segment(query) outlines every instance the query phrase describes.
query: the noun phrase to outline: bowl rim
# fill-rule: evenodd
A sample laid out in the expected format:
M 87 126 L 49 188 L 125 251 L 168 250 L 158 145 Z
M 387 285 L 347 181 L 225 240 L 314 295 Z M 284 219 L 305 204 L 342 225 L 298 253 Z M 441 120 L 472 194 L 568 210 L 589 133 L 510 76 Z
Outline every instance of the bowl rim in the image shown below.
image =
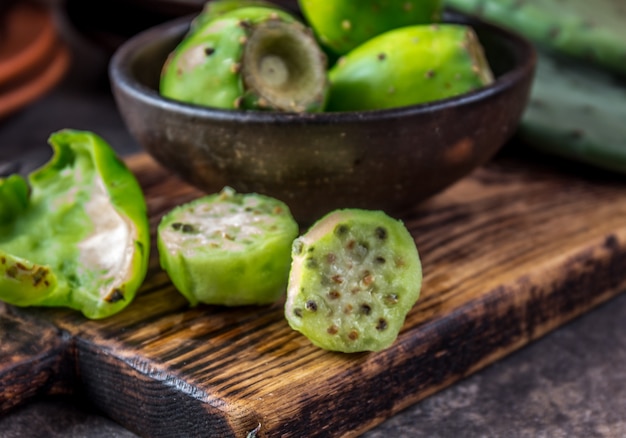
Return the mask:
M 535 47 L 525 36 L 473 16 L 452 11 L 452 22 L 465 22 L 471 25 L 477 25 L 504 40 L 508 40 L 515 49 L 516 63 L 514 68 L 496 77 L 493 83 L 479 89 L 459 95 L 435 101 L 387 109 L 306 113 L 296 113 L 276 111 L 241 110 L 220 109 L 177 101 L 163 96 L 156 90 L 143 84 L 135 78 L 130 67 L 134 58 L 146 44 L 153 43 L 157 40 L 183 34 L 197 14 L 187 15 L 173 19 L 140 32 L 122 43 L 110 58 L 108 69 L 109 79 L 114 88 L 118 88 L 127 95 L 152 107 L 159 107 L 164 110 L 201 119 L 219 120 L 224 122 L 276 124 L 299 122 L 309 124 L 362 123 L 375 120 L 396 119 L 436 112 L 450 108 L 458 109 L 503 93 L 528 77 L 532 77 L 536 66 L 537 56 Z

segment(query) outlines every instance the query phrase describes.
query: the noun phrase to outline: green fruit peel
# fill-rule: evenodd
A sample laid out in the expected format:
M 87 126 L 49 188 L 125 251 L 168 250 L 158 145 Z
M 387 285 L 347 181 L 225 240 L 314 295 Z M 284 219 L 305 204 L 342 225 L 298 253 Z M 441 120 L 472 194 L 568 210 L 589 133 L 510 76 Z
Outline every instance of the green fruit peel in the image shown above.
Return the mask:
M 192 104 L 223 109 L 264 110 L 274 110 L 290 112 L 317 112 L 323 110 L 328 89 L 327 59 L 309 29 L 292 15 L 282 9 L 260 6 L 247 6 L 225 11 L 205 19 L 199 18 L 193 29 L 169 55 L 161 71 L 160 92 L 164 97 Z
M 174 208 L 163 217 L 158 227 L 158 243 L 161 265 L 169 275 L 174 285 L 188 300 L 193 307 L 199 303 L 230 306 L 271 304 L 285 293 L 291 259 L 291 246 L 299 231 L 298 226 L 286 205 L 281 201 L 258 194 L 240 194 L 227 187 L 222 192 L 206 196 Z
M 213 0 L 205 2 L 201 12 L 193 19 L 190 28 L 190 33 L 205 26 L 206 24 L 223 15 L 229 12 L 247 7 L 257 7 L 276 8 L 276 5 L 268 1 L 262 0 Z
M 322 44 L 338 55 L 342 55 L 375 36 L 396 28 L 418 24 L 427 24 L 440 22 L 442 14 L 442 0 L 298 0 L 300 8 Z
M 27 180 L 16 174 L 0 181 L 0 300 L 19 306 L 42 306 L 67 307 L 81 311 L 87 318 L 98 319 L 110 316 L 122 310 L 132 301 L 147 272 L 150 238 L 144 195 L 135 177 L 105 141 L 97 135 L 86 131 L 64 130 L 52 134 L 48 140 L 55 153 L 49 162 L 29 175 Z
M 417 25 L 391 30 L 369 40 L 343 56 L 329 72 L 331 84 L 326 111 L 352 111 L 386 109 L 429 102 L 455 96 L 479 89 L 493 82 L 493 74 L 485 55 L 482 45 L 471 27 L 458 24 L 440 24 L 436 25 Z
M 346 209 L 330 213 L 318 221 L 303 235 L 294 241 L 287 297 L 285 305 L 285 316 L 290 326 L 304 335 L 315 345 L 326 350 L 343 352 L 380 351 L 392 345 L 404 323 L 406 315 L 419 298 L 422 279 L 421 264 L 414 240 L 402 222 L 387 216 L 384 212 L 354 209 Z

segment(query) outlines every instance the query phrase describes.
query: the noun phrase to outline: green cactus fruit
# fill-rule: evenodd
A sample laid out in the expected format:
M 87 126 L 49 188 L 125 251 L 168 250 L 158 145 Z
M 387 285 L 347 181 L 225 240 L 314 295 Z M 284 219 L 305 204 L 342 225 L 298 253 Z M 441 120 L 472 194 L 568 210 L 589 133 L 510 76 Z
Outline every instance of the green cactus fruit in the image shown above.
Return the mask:
M 523 117 L 519 129 L 519 137 L 530 146 L 547 153 L 575 160 L 613 171 L 626 173 L 626 83 L 613 76 L 608 72 L 582 64 L 571 59 L 558 59 L 539 50 L 537 69 L 529 104 Z
M 272 3 L 264 0 L 210 0 L 205 3 L 200 13 L 193 19 L 189 30 L 192 32 L 199 28 L 201 28 L 209 22 L 228 12 L 246 7 L 265 7 L 274 8 L 277 6 Z
M 163 96 L 176 100 L 204 106 L 226 109 L 272 110 L 291 112 L 313 112 L 323 110 L 328 89 L 327 59 L 314 37 L 311 30 L 290 14 L 277 8 L 259 7 L 245 7 L 226 12 L 209 21 L 186 36 L 166 60 L 161 73 L 160 92 Z
M 440 22 L 442 14 L 442 0 L 303 0 L 299 0 L 299 5 L 304 15 L 323 45 L 339 55 L 345 54 L 357 46 L 377 35 L 396 28 L 418 24 L 426 24 Z
M 354 209 L 333 211 L 318 221 L 303 235 L 294 241 L 292 253 L 292 264 L 285 307 L 285 316 L 290 326 L 304 335 L 315 345 L 324 349 L 343 352 L 379 351 L 391 346 L 396 339 L 408 313 L 419 297 L 422 278 L 421 264 L 414 240 L 402 222 L 387 216 L 384 212 Z
M 465 13 L 472 14 L 521 33 L 534 42 L 548 49 L 587 61 L 591 61 L 602 67 L 621 74 L 626 74 L 626 7 L 623 0 L 445 0 L 444 4 Z
M 481 44 L 472 28 L 461 24 L 439 24 L 410 26 L 389 31 L 374 38 L 357 47 L 339 60 L 329 73 L 331 84 L 326 111 L 346 111 L 383 109 L 423 103 L 451 97 L 475 90 L 493 82 L 493 75 Z
M 291 246 L 299 231 L 298 226 L 286 205 L 277 199 L 257 194 L 240 194 L 226 187 L 222 192 L 206 196 L 178 206 L 162 217 L 157 230 L 157 241 L 161 266 L 168 274 L 176 288 L 186 297 L 192 306 L 202 303 L 228 306 L 269 304 L 275 301 L 285 292 L 291 260 Z

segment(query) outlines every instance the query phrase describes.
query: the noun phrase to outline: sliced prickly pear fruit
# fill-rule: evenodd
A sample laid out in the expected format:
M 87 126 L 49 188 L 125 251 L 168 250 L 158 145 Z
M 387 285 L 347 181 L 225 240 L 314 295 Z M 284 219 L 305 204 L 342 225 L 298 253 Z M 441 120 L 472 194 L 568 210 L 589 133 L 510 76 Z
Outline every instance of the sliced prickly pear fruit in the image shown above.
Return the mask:
M 285 292 L 291 260 L 290 252 L 292 243 L 298 234 L 298 226 L 284 202 L 263 195 L 235 193 L 231 188 L 225 188 L 221 193 L 209 195 L 179 206 L 164 215 L 158 227 L 157 240 L 161 266 L 167 272 L 176 288 L 184 295 L 193 306 L 202 303 L 228 306 L 269 304 L 278 299 Z
M 160 92 L 164 97 L 199 105 L 227 109 L 278 110 L 292 112 L 314 112 L 323 110 L 328 89 L 327 60 L 310 30 L 292 15 L 278 8 L 260 7 L 245 7 L 225 12 L 189 34 L 168 57 L 161 72 Z
M 547 48 L 587 61 L 592 61 L 603 67 L 622 74 L 626 73 L 626 8 L 623 0 L 450 0 L 444 0 L 445 4 L 466 13 L 471 14 L 519 32 L 535 42 Z
M 382 211 L 348 209 L 331 212 L 314 224 L 307 232 L 293 242 L 292 260 L 285 311 L 285 316 L 291 327 L 305 335 L 315 345 L 328 350 L 346 352 L 379 351 L 388 347 L 395 341 L 408 313 L 419 297 L 422 278 L 421 264 L 414 240 L 402 222 L 388 216 Z
M 302 0 L 298 1 L 303 14 L 323 45 L 339 55 L 344 54 L 373 37 L 384 32 L 395 28 L 418 24 L 427 24 L 441 21 L 442 11 L 442 0 Z
M 626 173 L 626 82 L 612 76 L 608 72 L 575 62 L 571 59 L 557 59 L 540 51 L 530 101 L 520 125 L 519 136 L 529 145 L 545 152 L 591 164 L 610 170 Z
M 327 106 L 327 111 L 343 111 L 384 109 L 428 102 L 463 94 L 480 88 L 493 82 L 493 75 L 480 42 L 471 27 L 458 24 L 440 24 L 436 25 L 418 25 L 392 30 L 378 36 L 357 47 L 339 60 L 329 73 L 331 84 Z

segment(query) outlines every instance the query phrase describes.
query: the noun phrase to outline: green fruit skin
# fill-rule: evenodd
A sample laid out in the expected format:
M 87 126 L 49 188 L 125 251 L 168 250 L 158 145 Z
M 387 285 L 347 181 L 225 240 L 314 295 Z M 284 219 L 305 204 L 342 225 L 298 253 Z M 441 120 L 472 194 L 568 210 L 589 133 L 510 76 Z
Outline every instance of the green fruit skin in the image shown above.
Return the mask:
M 626 74 L 626 11 L 622 0 L 569 0 L 565 2 L 558 0 L 444 0 L 446 5 L 465 13 L 474 15 L 518 32 L 543 47 L 576 58 L 585 62 L 589 62 L 622 75 Z
M 298 226 L 286 205 L 275 199 L 255 194 L 235 194 L 227 201 L 235 204 L 243 202 L 244 197 L 252 197 L 264 201 L 263 211 L 271 211 L 277 225 L 275 229 L 267 231 L 253 242 L 234 249 L 222 249 L 208 245 L 199 245 L 183 249 L 169 245 L 166 231 L 179 221 L 182 213 L 194 208 L 198 209 L 216 202 L 223 202 L 223 194 L 216 194 L 203 197 L 177 207 L 164 216 L 159 224 L 157 241 L 161 266 L 168 274 L 172 282 L 180 293 L 187 298 L 192 307 L 200 303 L 227 306 L 264 305 L 273 303 L 285 293 L 291 258 L 291 245 L 298 233 Z M 250 215 L 247 220 L 242 220 L 241 224 L 253 224 L 255 219 Z M 233 241 L 240 241 L 235 234 Z
M 168 57 L 163 67 L 159 86 L 161 95 L 168 98 L 193 104 L 224 109 L 241 109 L 264 110 L 268 109 L 254 94 L 247 91 L 241 74 L 244 49 L 251 28 L 265 22 L 278 20 L 305 29 L 301 22 L 292 15 L 282 9 L 258 6 L 251 6 L 231 10 L 217 16 L 195 30 L 182 41 Z M 324 108 L 326 95 L 322 97 L 302 110 L 308 112 L 317 112 Z
M 331 83 L 327 105 L 327 111 L 347 111 L 384 109 L 424 103 L 451 97 L 478 89 L 492 82 L 493 76 L 479 41 L 470 27 L 456 24 L 418 25 L 393 30 L 378 36 L 356 48 L 342 58 L 330 71 L 329 76 Z
M 442 0 L 437 0 L 299 0 L 300 9 L 315 32 L 322 44 L 339 55 L 347 53 L 354 48 L 377 35 L 393 29 L 410 25 L 435 23 L 440 22 L 442 14 Z
M 257 7 L 276 8 L 276 5 L 270 2 L 263 0 L 212 0 L 206 2 L 202 10 L 192 21 L 190 28 L 190 32 L 192 32 L 203 27 L 211 21 L 229 12 L 246 7 Z
M 419 298 L 422 280 L 421 261 L 413 238 L 402 222 L 390 217 L 383 212 L 357 209 L 345 209 L 332 212 L 318 221 L 303 235 L 294 241 L 287 299 L 285 305 L 285 316 L 290 326 L 304 335 L 315 345 L 326 350 L 349 353 L 368 351 L 381 351 L 394 343 L 404 323 L 407 314 Z M 354 259 L 354 245 L 350 242 L 364 242 L 369 249 L 359 262 Z M 363 269 L 372 274 L 371 283 L 363 287 Z M 340 237 L 337 226 L 344 226 L 351 230 L 351 235 Z M 382 226 L 386 231 L 383 244 L 376 232 Z M 370 306 L 368 314 L 364 314 L 360 309 L 364 303 Z M 382 318 L 386 327 L 379 330 L 376 326 Z M 334 294 L 333 290 L 341 290 L 341 298 Z M 310 307 L 309 302 L 315 302 L 315 307 Z M 353 331 L 358 336 L 350 336 Z
M 81 311 L 89 319 L 101 319 L 117 313 L 131 303 L 147 272 L 150 243 L 149 227 L 145 201 L 141 187 L 131 172 L 102 138 L 91 132 L 65 129 L 54 133 L 48 139 L 55 153 L 50 161 L 28 176 L 29 192 L 26 199 L 25 181 L 13 176 L 0 183 L 0 210 L 14 209 L 13 217 L 0 223 L 0 300 L 20 306 L 40 306 L 67 307 Z M 125 245 L 116 255 L 107 250 L 119 247 L 112 244 L 109 225 L 111 220 L 121 225 L 127 234 L 121 242 Z M 10 185 L 14 190 L 14 196 L 6 196 Z
M 226 109 L 239 109 L 245 91 L 240 72 L 245 43 L 248 33 L 248 26 L 242 25 L 242 21 L 251 24 L 256 24 L 277 17 L 286 22 L 294 22 L 295 18 L 289 14 L 278 9 L 262 7 L 247 7 L 224 13 L 218 18 L 211 20 L 183 40 L 168 57 L 162 69 L 160 85 L 160 93 L 165 97 L 193 104 Z

